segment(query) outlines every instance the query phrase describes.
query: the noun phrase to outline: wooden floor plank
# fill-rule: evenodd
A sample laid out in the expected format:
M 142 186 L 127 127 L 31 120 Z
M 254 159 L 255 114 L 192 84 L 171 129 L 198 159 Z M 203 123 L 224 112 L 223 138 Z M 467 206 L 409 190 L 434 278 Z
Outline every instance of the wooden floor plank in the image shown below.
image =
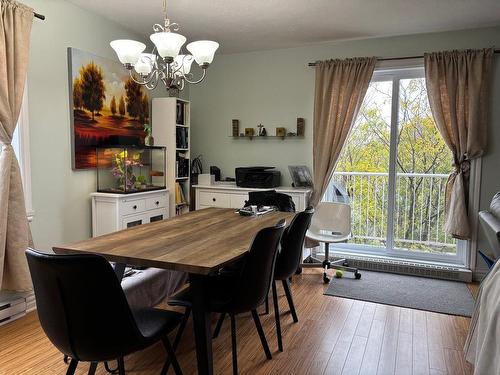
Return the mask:
M 299 319 L 298 323 L 292 322 L 282 288 L 278 287 L 283 334 L 284 352 L 280 353 L 277 348 L 273 313 L 260 315 L 273 357 L 271 361 L 265 358 L 253 321 L 249 314 L 242 314 L 237 318 L 238 354 L 240 374 L 245 375 L 290 374 L 329 375 L 338 373 L 370 375 L 378 373 L 384 375 L 407 373 L 412 369 L 414 375 L 439 375 L 472 374 L 472 367 L 465 362 L 462 350 L 469 323 L 469 318 L 444 315 L 322 295 L 325 288 L 321 279 L 321 270 L 307 269 L 293 280 L 292 288 Z M 0 375 L 57 375 L 65 373 L 67 367 L 62 360 L 62 356 L 48 340 L 40 326 L 36 313 L 30 313 L 25 317 L 0 327 Z M 159 373 L 165 357 L 162 345 L 156 345 L 125 358 L 127 375 L 151 375 Z M 231 374 L 231 351 L 229 321 L 223 325 L 219 338 L 213 341 L 214 373 L 223 375 Z M 180 364 L 185 375 L 197 374 L 191 319 L 177 352 Z M 77 368 L 77 375 L 87 374 L 89 364 L 83 364 Z M 103 366 L 99 365 L 96 375 L 107 375 Z

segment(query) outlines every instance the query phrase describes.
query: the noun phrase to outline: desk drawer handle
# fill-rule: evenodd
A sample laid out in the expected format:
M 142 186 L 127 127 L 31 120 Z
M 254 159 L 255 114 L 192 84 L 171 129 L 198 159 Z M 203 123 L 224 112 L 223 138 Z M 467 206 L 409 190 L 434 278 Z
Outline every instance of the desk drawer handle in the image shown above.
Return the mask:
M 160 205 L 158 204 L 161 202 L 157 201 L 155 203 L 156 205 Z
M 216 202 L 216 198 L 211 199 L 214 201 L 212 202 Z
M 134 205 L 133 208 L 135 211 L 137 209 L 137 205 Z

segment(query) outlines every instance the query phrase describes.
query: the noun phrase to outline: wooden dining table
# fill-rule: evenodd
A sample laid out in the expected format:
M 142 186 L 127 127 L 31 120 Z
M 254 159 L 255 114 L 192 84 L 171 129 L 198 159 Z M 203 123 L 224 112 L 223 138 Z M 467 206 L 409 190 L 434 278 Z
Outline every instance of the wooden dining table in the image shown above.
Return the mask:
M 198 370 L 198 374 L 213 374 L 213 362 L 211 336 L 211 313 L 206 309 L 207 303 L 205 290 L 207 277 L 244 256 L 248 251 L 254 237 L 259 230 L 273 225 L 283 218 L 289 223 L 295 214 L 286 212 L 273 212 L 258 216 L 242 216 L 236 213 L 234 209 L 208 208 L 203 210 L 193 211 L 180 216 L 119 231 L 70 244 L 52 247 L 56 254 L 75 254 L 88 253 L 101 255 L 111 262 L 115 262 L 115 272 L 121 281 L 126 265 L 150 267 L 188 272 L 193 301 L 192 308 Z

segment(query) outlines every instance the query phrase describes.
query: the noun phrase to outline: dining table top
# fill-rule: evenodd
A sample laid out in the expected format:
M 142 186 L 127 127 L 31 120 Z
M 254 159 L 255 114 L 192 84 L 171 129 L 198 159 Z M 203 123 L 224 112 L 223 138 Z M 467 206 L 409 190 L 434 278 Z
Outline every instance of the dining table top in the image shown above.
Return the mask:
M 296 213 L 286 212 L 272 212 L 258 216 L 240 216 L 234 209 L 216 208 L 207 208 L 160 221 L 141 225 L 66 245 L 54 246 L 53 251 L 58 254 L 75 254 L 88 253 L 101 255 L 109 261 L 137 266 L 151 267 L 176 270 L 194 274 L 207 275 L 213 272 L 243 256 L 249 249 L 254 237 L 260 229 L 275 225 L 279 220 L 284 219 L 289 223 Z

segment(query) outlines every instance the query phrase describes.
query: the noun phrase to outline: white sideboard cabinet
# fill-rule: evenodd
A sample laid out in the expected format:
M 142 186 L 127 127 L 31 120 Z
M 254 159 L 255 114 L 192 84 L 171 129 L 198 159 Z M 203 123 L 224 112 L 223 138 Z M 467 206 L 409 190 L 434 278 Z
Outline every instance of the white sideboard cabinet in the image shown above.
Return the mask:
M 128 194 L 91 193 L 92 203 L 92 233 L 93 237 L 105 234 L 143 224 L 165 219 L 169 217 L 169 190 L 166 189 L 152 191 Z
M 247 188 L 238 187 L 234 184 L 221 183 L 212 185 L 193 185 L 195 192 L 196 210 L 210 207 L 233 208 L 242 208 L 248 198 L 249 191 L 261 191 L 272 190 L 289 195 L 292 199 L 295 205 L 297 212 L 302 211 L 307 207 L 312 190 L 308 188 L 278 187 L 269 189 Z

